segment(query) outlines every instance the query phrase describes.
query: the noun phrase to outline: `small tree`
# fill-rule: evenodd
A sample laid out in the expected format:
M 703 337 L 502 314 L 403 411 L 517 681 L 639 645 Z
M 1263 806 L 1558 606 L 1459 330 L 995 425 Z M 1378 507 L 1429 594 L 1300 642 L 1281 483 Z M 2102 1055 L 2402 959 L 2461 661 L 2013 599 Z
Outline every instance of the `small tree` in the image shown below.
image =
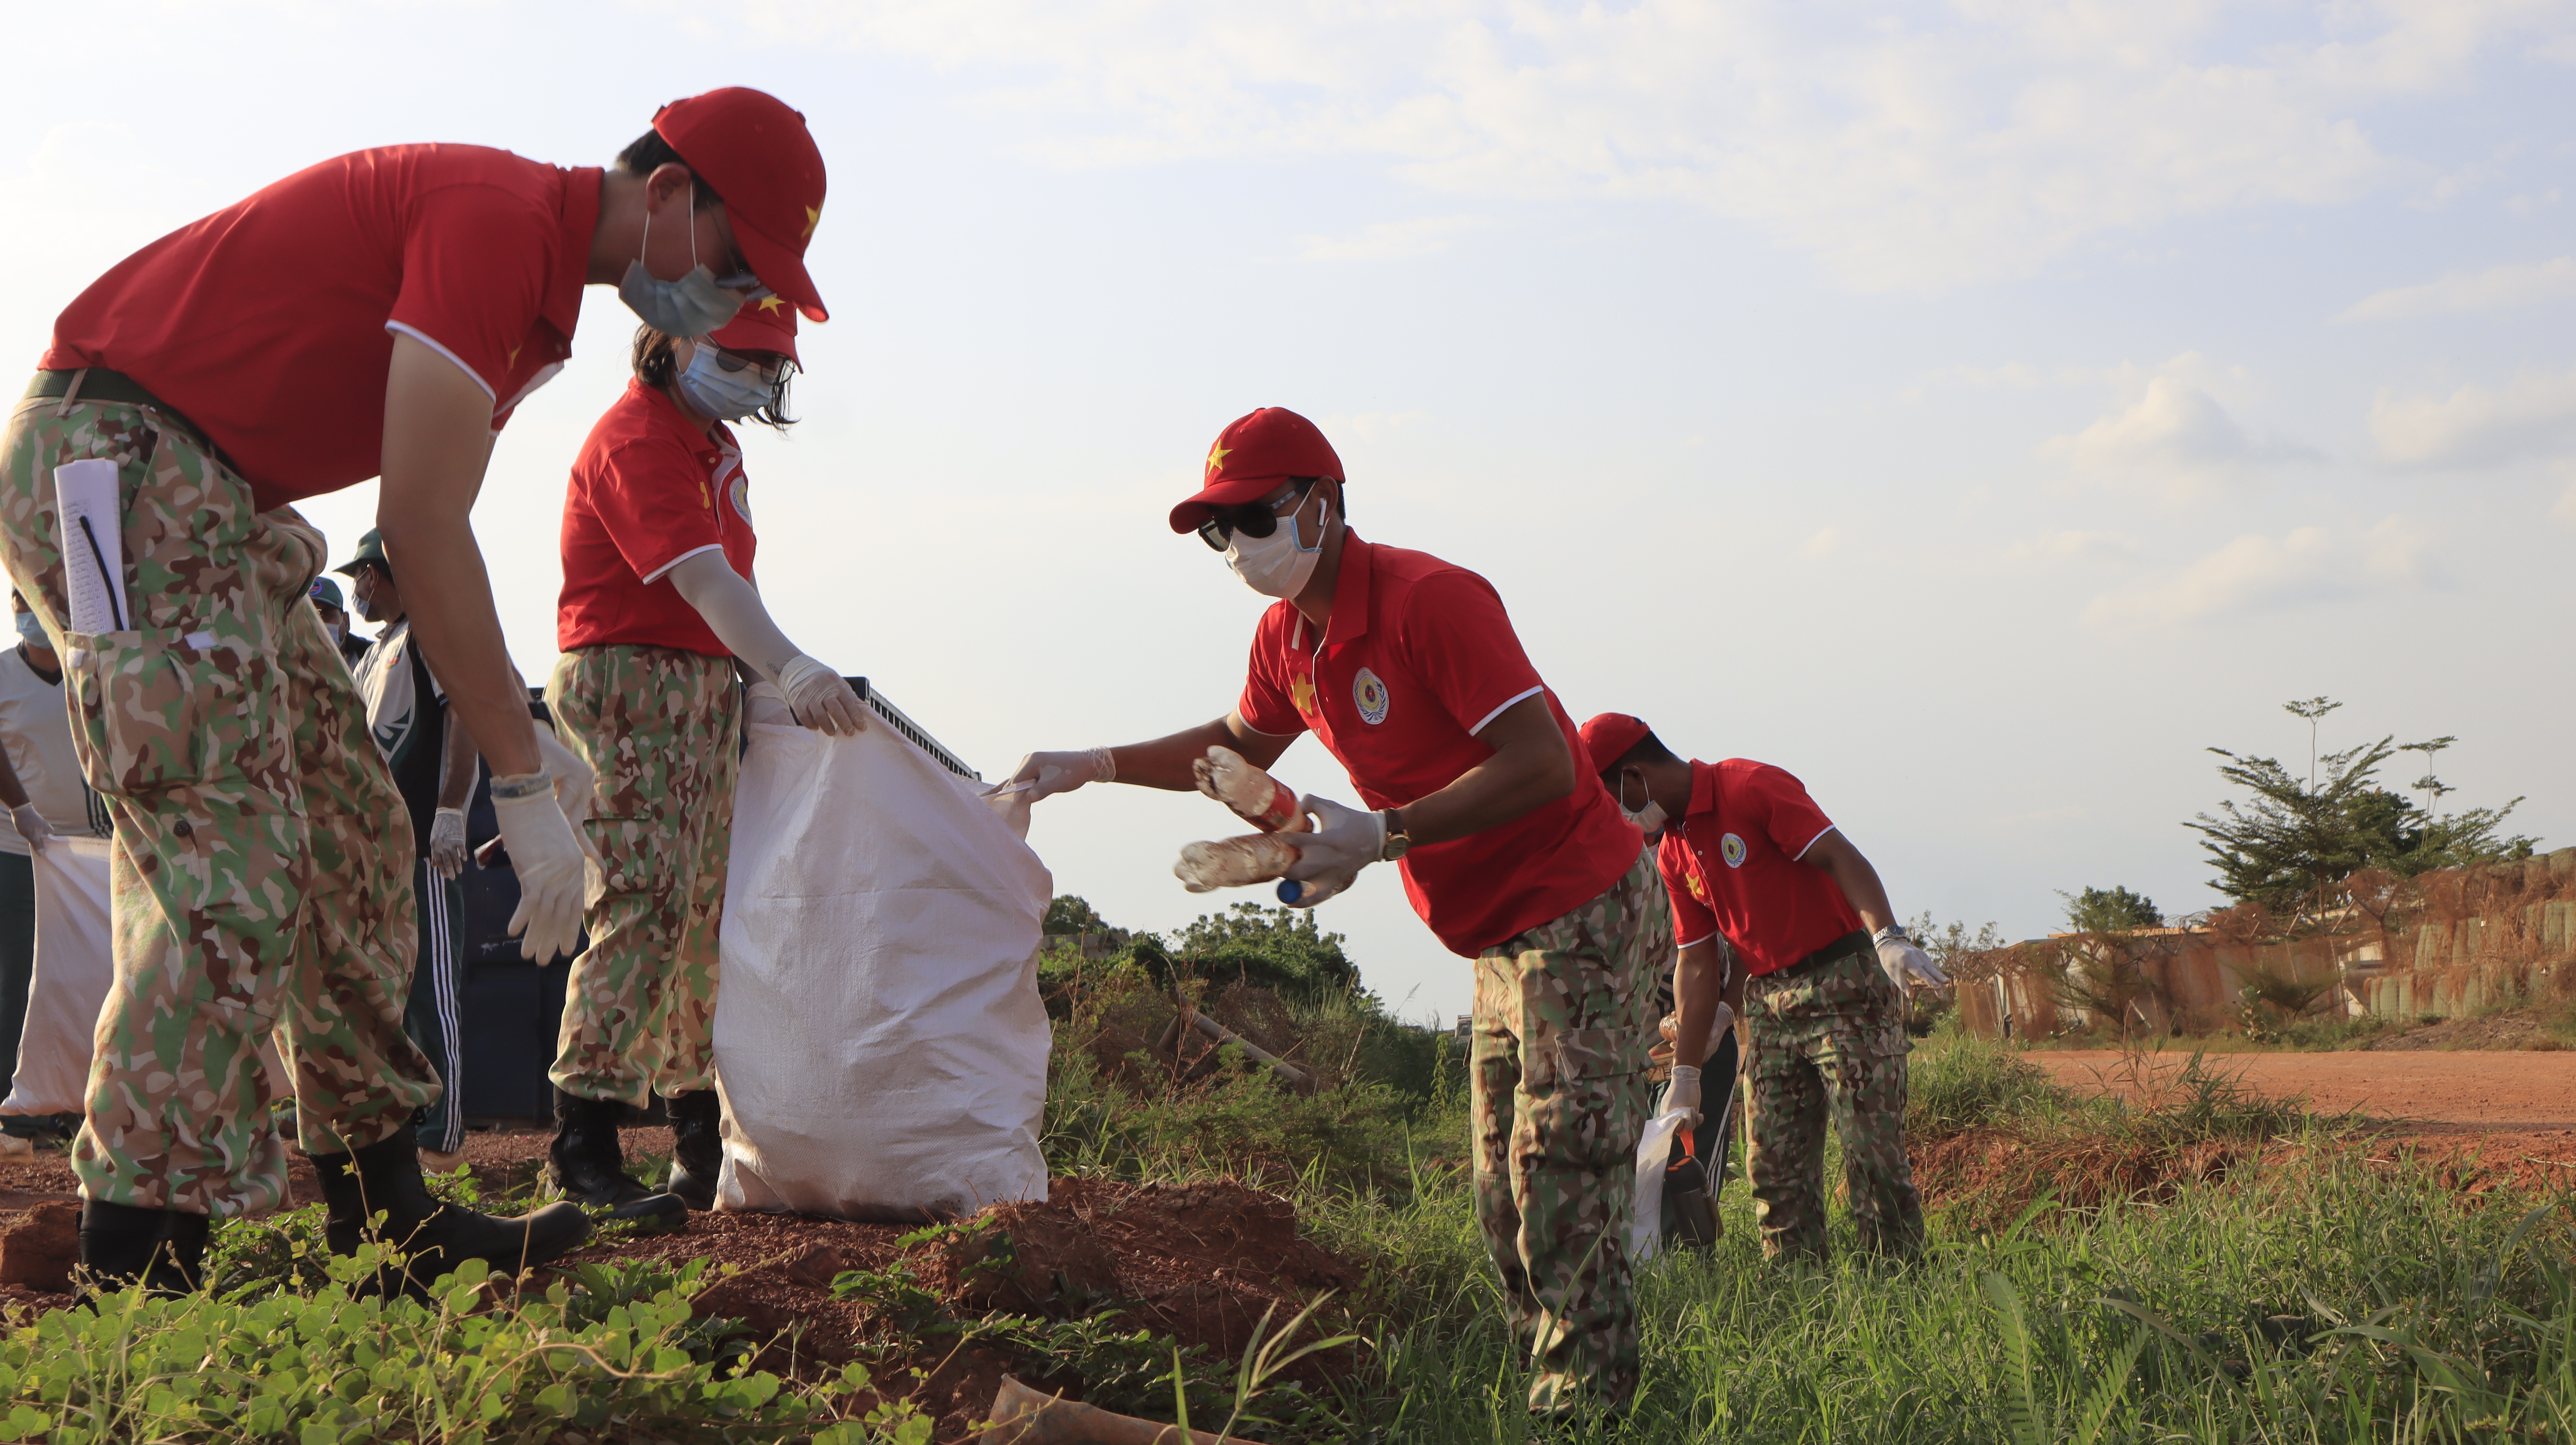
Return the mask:
M 1043 916 L 1041 933 L 1050 935 L 1107 934 L 1112 930 L 1085 899 L 1074 895 L 1060 895 L 1053 898 Z
M 2120 886 L 2105 891 L 2087 886 L 2080 894 L 2058 893 L 2067 903 L 2067 920 L 2072 931 L 2087 933 L 2117 933 L 2164 926 L 2163 916 L 2151 899 Z
M 2519 797 L 2502 806 L 2437 816 L 2375 781 L 2378 768 L 2401 748 L 2385 737 L 2375 742 L 2312 756 L 2312 773 L 2305 781 L 2272 758 L 2208 748 L 2227 761 L 2218 768 L 2222 777 L 2254 795 L 2243 805 L 2223 801 L 2218 815 L 2203 813 L 2184 825 L 2205 834 L 2204 850 L 2219 872 L 2213 886 L 2233 900 L 2258 903 L 2293 927 L 2323 920 L 2335 887 L 2358 870 L 2376 866 L 2404 878 L 2434 868 L 2529 855 L 2534 840 L 2500 832 Z M 2338 705 L 2321 698 L 2287 703 L 2284 708 L 2312 724 Z M 2454 741 L 2446 737 L 2402 748 L 2431 755 Z M 2414 785 L 2437 799 L 2446 790 L 2429 775 Z

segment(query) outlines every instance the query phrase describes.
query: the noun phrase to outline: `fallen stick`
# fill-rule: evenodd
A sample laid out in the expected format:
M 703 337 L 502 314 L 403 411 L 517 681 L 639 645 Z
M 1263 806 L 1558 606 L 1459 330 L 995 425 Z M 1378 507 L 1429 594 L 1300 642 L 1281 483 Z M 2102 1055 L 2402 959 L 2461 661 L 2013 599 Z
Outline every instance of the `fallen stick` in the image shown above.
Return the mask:
M 1241 1437 L 1221 1436 L 1117 1414 L 1036 1390 L 1007 1375 L 1002 1380 L 991 1411 L 991 1422 L 979 1437 L 981 1445 L 1255 1445 Z
M 1282 1075 L 1295 1087 L 1304 1088 L 1311 1082 L 1305 1071 L 1262 1049 L 1218 1023 L 1208 1015 L 1191 1010 L 1189 1017 L 1195 1028 L 1221 1046 L 1230 1043 L 1238 1045 L 1252 1058 L 1271 1067 Z

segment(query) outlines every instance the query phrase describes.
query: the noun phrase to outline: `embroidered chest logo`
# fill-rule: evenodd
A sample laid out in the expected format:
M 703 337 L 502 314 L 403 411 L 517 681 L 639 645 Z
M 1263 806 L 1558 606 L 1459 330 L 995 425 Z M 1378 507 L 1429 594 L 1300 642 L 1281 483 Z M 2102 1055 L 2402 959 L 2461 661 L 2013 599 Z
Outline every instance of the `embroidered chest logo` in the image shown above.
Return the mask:
M 1292 704 L 1301 715 L 1311 716 L 1314 712 L 1315 687 L 1310 673 L 1298 673 L 1292 677 L 1290 688 Z
M 1386 685 L 1368 668 L 1362 667 L 1355 676 L 1353 687 L 1354 702 L 1363 721 L 1372 726 L 1382 724 L 1387 717 L 1390 699 Z
M 748 503 L 748 487 L 747 478 L 738 474 L 731 483 L 729 495 L 732 506 L 737 515 L 747 524 L 752 521 L 752 515 Z
M 1720 842 L 1720 852 L 1723 860 L 1729 868 L 1740 868 L 1745 860 L 1746 854 L 1746 845 L 1738 835 L 1729 832 L 1722 835 Z

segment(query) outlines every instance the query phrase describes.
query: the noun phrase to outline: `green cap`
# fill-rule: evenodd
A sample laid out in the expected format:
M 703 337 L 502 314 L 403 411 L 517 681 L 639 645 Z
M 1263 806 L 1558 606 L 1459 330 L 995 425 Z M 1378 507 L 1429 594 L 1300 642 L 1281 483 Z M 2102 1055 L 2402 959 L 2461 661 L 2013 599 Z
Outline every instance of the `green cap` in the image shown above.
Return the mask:
M 355 555 L 347 562 L 333 570 L 341 574 L 354 576 L 361 567 L 371 563 L 383 569 L 389 578 L 392 574 L 381 541 L 380 529 L 370 528 L 360 538 Z
M 338 583 L 326 576 L 316 578 L 311 587 L 309 595 L 313 601 L 344 613 L 348 610 Z

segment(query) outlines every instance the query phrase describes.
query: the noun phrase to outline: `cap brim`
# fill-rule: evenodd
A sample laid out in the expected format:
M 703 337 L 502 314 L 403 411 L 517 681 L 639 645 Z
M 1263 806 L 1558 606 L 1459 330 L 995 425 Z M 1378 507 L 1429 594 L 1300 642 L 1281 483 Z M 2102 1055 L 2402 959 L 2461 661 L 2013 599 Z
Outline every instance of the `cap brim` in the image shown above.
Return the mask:
M 1578 731 L 1596 771 L 1606 771 L 1639 742 L 1651 733 L 1651 726 L 1630 715 L 1604 714 Z
M 377 565 L 377 558 L 358 558 L 331 570 L 337 574 L 355 577 L 364 566 Z
M 819 323 L 828 321 L 828 314 L 799 254 L 761 232 L 737 215 L 731 218 L 734 238 L 752 272 L 766 288 L 792 301 L 806 319 Z
M 1217 508 L 1235 506 L 1260 500 L 1278 487 L 1287 477 L 1281 476 L 1230 478 L 1208 486 L 1175 506 L 1168 517 L 1174 533 L 1192 533 L 1206 522 Z
M 758 301 L 745 305 L 734 319 L 710 334 L 707 338 L 720 348 L 736 352 L 765 351 L 780 353 L 801 366 L 795 343 L 795 334 L 789 325 L 775 316 L 764 313 Z

